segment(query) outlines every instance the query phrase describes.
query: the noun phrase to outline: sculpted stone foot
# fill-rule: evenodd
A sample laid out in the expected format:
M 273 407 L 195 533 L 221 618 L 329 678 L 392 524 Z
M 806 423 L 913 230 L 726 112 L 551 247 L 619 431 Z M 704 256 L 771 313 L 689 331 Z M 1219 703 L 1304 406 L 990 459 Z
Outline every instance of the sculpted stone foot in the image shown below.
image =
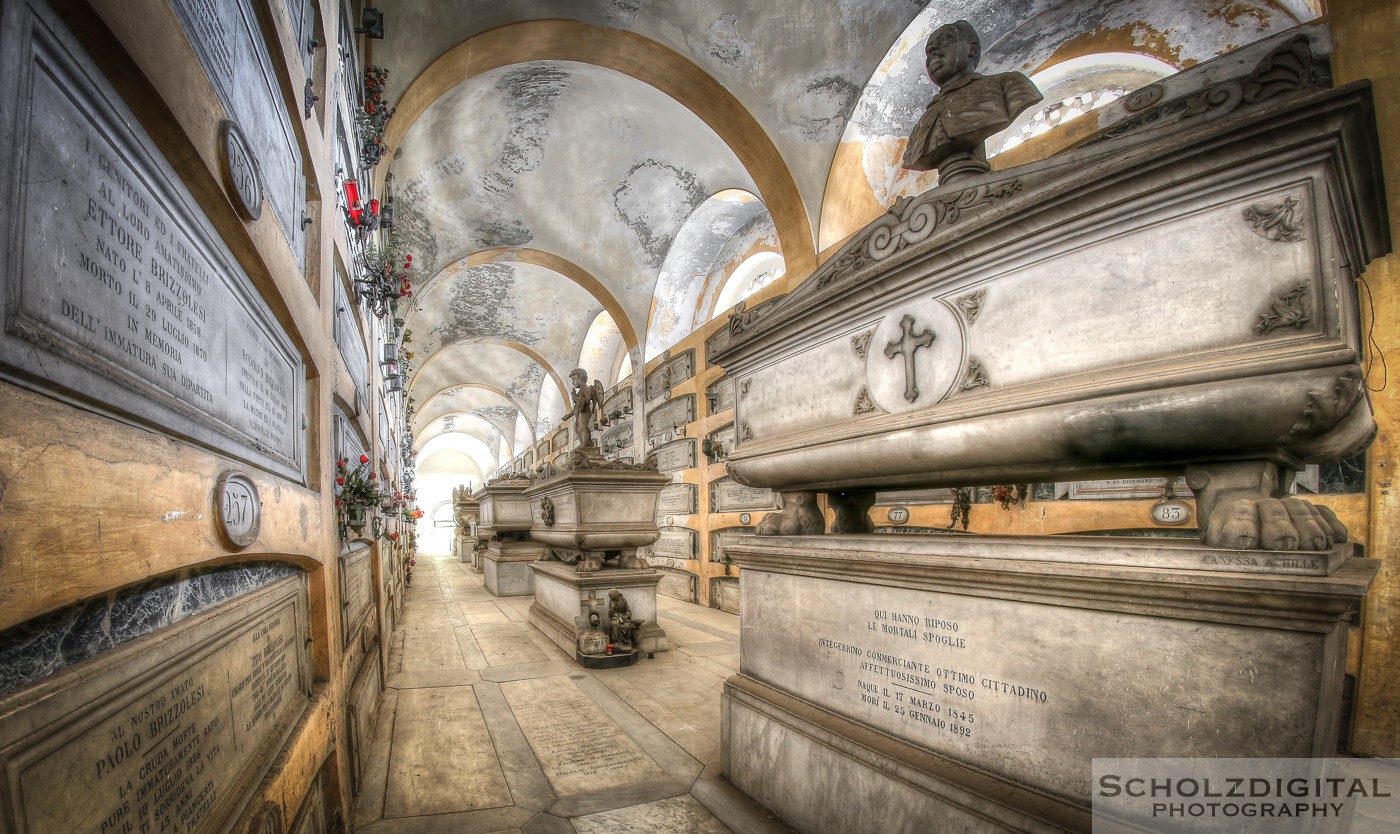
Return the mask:
M 1347 531 L 1331 510 L 1297 498 L 1285 497 L 1293 473 L 1281 473 L 1277 465 L 1260 461 L 1187 467 L 1186 480 L 1196 496 L 1203 541 L 1207 546 L 1235 549 L 1259 549 L 1275 551 L 1307 550 L 1314 551 L 1328 550 L 1336 543 L 1347 541 Z
M 579 573 L 587 573 L 596 572 L 602 570 L 604 566 L 604 559 L 600 556 L 588 555 L 578 563 L 576 570 Z
M 639 557 L 634 549 L 622 553 L 618 559 L 618 564 L 621 569 L 645 569 L 650 567 L 643 558 Z
M 836 513 L 831 532 L 835 534 L 866 534 L 874 532 L 875 526 L 868 514 L 875 501 L 875 493 L 871 491 L 845 491 L 828 493 L 828 501 Z
M 779 494 L 781 511 L 768 514 L 758 526 L 756 533 L 761 536 L 784 535 L 821 535 L 825 528 L 824 516 L 818 508 L 815 492 L 785 492 Z

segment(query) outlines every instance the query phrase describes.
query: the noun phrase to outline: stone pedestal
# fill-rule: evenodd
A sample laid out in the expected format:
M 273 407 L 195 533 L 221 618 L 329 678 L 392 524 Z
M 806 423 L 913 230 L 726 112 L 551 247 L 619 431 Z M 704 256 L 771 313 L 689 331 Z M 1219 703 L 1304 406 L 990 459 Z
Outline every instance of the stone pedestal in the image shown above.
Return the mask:
M 485 545 L 482 559 L 485 587 L 493 594 L 500 596 L 530 595 L 534 593 L 534 575 L 530 568 L 530 564 L 547 556 L 547 546 L 527 539 L 505 539 L 497 537 Z
M 608 592 L 614 589 L 621 590 L 634 619 L 644 622 L 636 634 L 635 644 L 639 653 L 651 653 L 667 650 L 666 635 L 657 622 L 656 588 L 661 574 L 653 569 L 623 569 L 610 567 L 594 572 L 580 573 L 573 567 L 558 561 L 528 562 L 533 575 L 535 599 L 529 610 L 529 621 L 571 656 L 577 652 L 577 618 L 587 612 L 590 599 L 601 603 L 600 615 L 606 628 L 609 613 L 607 607 Z
M 455 544 L 456 554 L 461 564 L 472 564 L 476 558 L 476 552 L 479 547 L 480 543 L 475 537 L 468 536 L 459 531 L 455 537 Z
M 1346 650 L 1348 611 L 1360 601 L 1379 563 L 1350 557 L 1350 544 L 1322 553 L 1269 553 L 1213 549 L 1188 540 L 849 535 L 771 538 L 743 536 L 725 550 L 742 568 L 741 672 L 727 682 L 723 699 L 722 768 L 734 784 L 803 832 L 847 832 L 880 818 L 884 830 L 1089 830 L 1093 758 L 1320 757 L 1335 752 Z

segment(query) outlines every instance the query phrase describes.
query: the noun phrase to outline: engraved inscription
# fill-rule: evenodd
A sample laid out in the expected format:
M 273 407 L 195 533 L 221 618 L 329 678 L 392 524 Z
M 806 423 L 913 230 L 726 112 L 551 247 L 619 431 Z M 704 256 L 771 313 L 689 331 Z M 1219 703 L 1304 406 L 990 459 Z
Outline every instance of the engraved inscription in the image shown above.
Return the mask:
M 106 102 L 76 103 L 43 60 L 35 62 L 27 147 L 21 245 L 18 316 L 11 320 L 11 331 L 137 395 L 133 397 L 95 384 L 83 392 L 185 434 L 208 435 L 191 424 L 193 420 L 236 442 L 245 455 L 266 455 L 286 470 L 300 471 L 300 361 L 252 289 L 250 282 L 163 162 L 149 155 L 147 138 L 116 132 L 100 121 L 115 115 L 103 111 Z
M 917 737 L 938 736 L 970 742 L 994 715 L 1008 715 L 1004 709 L 990 711 L 979 709 L 979 699 L 1013 702 L 1028 710 L 1047 703 L 1051 696 L 1045 688 L 988 675 L 976 668 L 973 640 L 961 621 L 946 617 L 938 611 L 875 609 L 865 618 L 865 639 L 814 637 L 819 651 L 827 657 L 848 655 L 855 674 L 855 686 L 849 689 L 850 706 L 857 714 L 880 713 L 879 724 L 901 726 Z
M 615 789 L 617 785 L 664 776 L 663 771 L 632 742 L 597 705 L 566 678 L 555 677 L 504 683 L 500 685 L 530 746 L 538 758 L 548 780 L 559 795 L 570 795 L 589 790 Z
M 707 395 L 711 401 L 710 414 L 717 414 L 734 408 L 735 396 L 733 381 L 729 377 L 724 377 L 707 387 Z
M 342 599 L 344 642 L 347 646 L 358 633 L 358 629 L 372 606 L 372 587 L 373 583 L 369 548 L 365 547 L 341 559 Z
M 697 558 L 698 540 L 698 532 L 687 528 L 661 529 L 659 539 L 653 546 L 652 552 L 657 555 L 689 560 Z
M 698 487 L 693 484 L 672 484 L 663 487 L 658 497 L 657 508 L 658 515 L 676 514 L 681 515 L 692 514 L 697 511 L 697 495 Z
M 695 395 L 691 394 L 673 399 L 649 411 L 646 416 L 649 437 L 654 437 L 673 430 L 678 426 L 683 427 L 696 419 L 695 410 Z
M 745 486 L 729 478 L 722 478 L 711 483 L 711 512 L 716 513 L 750 510 L 771 510 L 777 508 L 775 495 L 771 489 Z
M 63 742 L 17 769 L 15 787 L 20 801 L 10 807 L 23 808 L 22 829 L 32 834 L 175 832 L 198 834 L 220 830 L 240 798 L 234 791 L 247 774 L 265 767 L 269 742 L 307 703 L 301 680 L 300 646 L 296 600 L 285 599 L 226 632 L 212 652 L 191 662 L 176 661 L 174 669 L 147 677 L 144 686 L 124 692 L 109 704 L 74 704 L 74 717 L 96 709 L 102 716 L 94 722 L 72 721 L 67 726 L 87 725 L 79 731 L 64 730 Z M 49 746 L 48 733 L 35 733 L 34 746 Z M 127 676 L 112 680 L 112 690 L 120 691 Z M 29 757 L 18 751 L 10 766 Z M 300 579 L 289 588 L 300 596 Z
M 656 451 L 658 469 L 663 474 L 694 467 L 696 463 L 695 441 L 690 439 L 676 441 L 663 446 Z

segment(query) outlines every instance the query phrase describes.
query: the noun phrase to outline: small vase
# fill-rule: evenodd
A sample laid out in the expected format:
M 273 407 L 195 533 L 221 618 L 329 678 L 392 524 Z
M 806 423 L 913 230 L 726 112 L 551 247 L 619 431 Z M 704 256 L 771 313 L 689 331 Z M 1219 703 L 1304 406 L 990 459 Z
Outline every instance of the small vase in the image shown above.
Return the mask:
M 366 512 L 367 508 L 365 505 L 352 503 L 347 505 L 346 510 L 346 514 L 347 526 L 353 530 L 357 534 L 361 533 L 366 524 Z

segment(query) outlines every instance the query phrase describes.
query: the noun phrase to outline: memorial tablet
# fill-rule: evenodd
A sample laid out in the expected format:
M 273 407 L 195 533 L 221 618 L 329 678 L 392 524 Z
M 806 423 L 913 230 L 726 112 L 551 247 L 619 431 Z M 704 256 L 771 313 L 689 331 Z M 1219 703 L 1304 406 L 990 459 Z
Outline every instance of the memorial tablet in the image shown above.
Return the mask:
M 656 455 L 659 472 L 668 473 L 694 467 L 696 463 L 696 443 L 692 438 L 673 442 L 657 449 Z
M 648 437 L 655 437 L 675 430 L 677 426 L 683 427 L 696 419 L 694 393 L 672 399 L 650 410 L 646 416 Z
M 14 128 L 14 150 L 0 159 L 0 181 L 9 184 L 9 227 L 0 246 L 8 304 L 0 355 L 0 373 L 30 386 L 111 411 L 301 481 L 304 462 L 305 369 L 297 352 L 189 191 L 119 98 L 59 23 L 11 26 L 0 34 L 9 69 L 19 76 L 0 98 L 0 123 Z M 52 13 L 33 0 L 13 14 L 47 19 Z
M 605 397 L 603 415 L 607 415 L 616 411 L 621 412 L 625 415 L 630 414 L 632 402 L 632 387 L 629 385 Z
M 223 0 L 214 4 L 203 0 L 173 0 L 172 4 L 229 116 L 238 122 L 265 187 L 267 199 L 299 265 L 304 265 L 305 247 L 301 218 L 305 208 L 305 179 L 300 148 L 289 114 L 291 110 L 281 94 L 279 83 L 255 13 L 248 0 Z
M 353 682 L 347 699 L 348 743 L 353 781 L 354 792 L 358 794 L 364 783 L 364 772 L 367 765 L 382 693 L 380 671 L 380 658 L 377 652 L 367 656 Z
M 356 550 L 340 557 L 341 605 L 343 613 L 343 645 L 348 645 L 358 637 L 360 628 L 373 605 L 373 579 L 369 545 L 362 545 Z
M 1094 481 L 1070 482 L 1066 493 L 1071 500 L 1102 499 L 1132 499 L 1163 498 L 1167 484 L 1167 478 L 1131 478 Z M 1178 496 L 1190 496 L 1191 492 L 1183 478 L 1174 478 L 1171 490 Z
M 694 375 L 694 350 L 690 349 L 677 356 L 665 360 L 654 370 L 646 376 L 646 396 L 648 400 L 657 398 L 679 383 L 689 379 Z
M 948 504 L 952 504 L 954 500 L 954 490 L 945 488 L 936 489 L 892 491 L 884 492 L 876 492 L 875 501 L 876 506 L 918 506 Z
M 734 512 L 748 510 L 773 510 L 777 508 L 775 495 L 772 490 L 745 486 L 727 477 L 714 481 L 710 484 L 711 506 L 711 513 Z
M 710 562 L 724 562 L 726 558 L 725 553 L 725 546 L 737 536 L 753 534 L 755 528 L 751 526 L 739 526 L 710 531 Z
M 657 510 L 658 516 L 669 515 L 687 515 L 696 513 L 698 509 L 698 487 L 693 484 L 683 484 L 671 484 L 663 487 L 658 497 Z
M 728 377 L 722 377 L 707 388 L 707 396 L 711 403 L 710 414 L 718 414 L 733 408 L 735 401 L 733 381 Z
M 661 529 L 659 538 L 653 546 L 652 552 L 657 555 L 689 560 L 697 558 L 698 542 L 698 532 L 689 528 L 678 527 Z
M 697 593 L 698 577 L 687 572 L 660 567 L 661 577 L 657 587 L 658 593 L 687 602 L 694 603 L 697 599 Z
M 739 588 L 739 583 L 737 577 L 717 577 L 711 580 L 711 605 L 726 613 L 740 614 L 741 603 Z
M 333 331 L 334 339 L 355 387 L 356 392 L 361 402 L 364 400 L 368 384 L 368 362 L 365 342 L 354 313 L 353 306 L 343 280 L 336 280 L 335 285 L 335 299 L 336 309 L 333 321 Z
M 311 679 L 305 636 L 307 632 L 305 580 L 300 574 L 251 593 L 181 623 L 110 651 L 98 662 L 78 664 L 3 702 L 6 720 L 0 724 L 0 768 L 4 774 L 5 806 L 13 811 L 16 830 L 29 834 L 71 834 L 75 832 L 218 832 L 241 811 L 308 703 Z

